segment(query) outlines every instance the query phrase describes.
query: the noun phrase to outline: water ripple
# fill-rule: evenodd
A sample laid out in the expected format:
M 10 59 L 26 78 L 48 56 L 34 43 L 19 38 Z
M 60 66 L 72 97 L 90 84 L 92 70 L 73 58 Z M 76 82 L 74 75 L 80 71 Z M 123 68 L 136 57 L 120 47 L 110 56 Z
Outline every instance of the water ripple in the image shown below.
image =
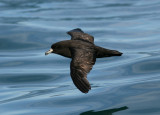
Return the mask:
M 69 115 L 88 114 L 109 114 L 134 115 L 144 115 L 159 114 L 159 105 L 160 71 L 160 44 L 159 37 L 160 1 L 132 0 L 116 0 L 112 1 L 96 0 L 53 0 L 2 0 L 0 2 L 0 30 L 0 53 L 0 87 L 1 85 L 0 102 L 1 114 L 8 115 L 53 115 L 65 114 Z M 92 70 L 88 75 L 88 79 L 93 89 L 87 94 L 82 94 L 74 85 L 70 76 L 70 59 L 55 55 L 44 56 L 44 52 L 49 49 L 51 44 L 63 40 L 67 40 L 71 38 L 65 32 L 74 28 L 82 28 L 85 32 L 95 36 L 95 44 L 110 49 L 114 49 L 123 52 L 122 57 L 113 57 L 98 59 Z

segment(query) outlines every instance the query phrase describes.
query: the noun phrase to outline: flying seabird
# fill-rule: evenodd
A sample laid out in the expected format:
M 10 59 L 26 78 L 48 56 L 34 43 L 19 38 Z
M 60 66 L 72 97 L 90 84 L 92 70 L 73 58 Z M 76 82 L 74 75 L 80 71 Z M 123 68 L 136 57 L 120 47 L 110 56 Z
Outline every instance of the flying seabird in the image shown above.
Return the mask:
M 84 93 L 88 93 L 88 92 L 91 88 L 90 84 L 87 79 L 87 74 L 89 73 L 96 61 L 96 58 L 100 58 L 114 56 L 120 56 L 124 53 L 118 52 L 120 51 L 106 49 L 95 45 L 94 42 L 94 37 L 88 34 L 83 32 L 80 28 L 76 28 L 78 29 L 74 29 L 68 32 L 67 33 L 71 36 L 71 40 L 66 40 L 62 41 L 52 44 L 51 48 L 49 51 L 45 52 L 45 55 L 47 55 L 51 53 L 55 53 L 72 59 L 70 65 L 70 75 L 75 85 L 80 91 Z

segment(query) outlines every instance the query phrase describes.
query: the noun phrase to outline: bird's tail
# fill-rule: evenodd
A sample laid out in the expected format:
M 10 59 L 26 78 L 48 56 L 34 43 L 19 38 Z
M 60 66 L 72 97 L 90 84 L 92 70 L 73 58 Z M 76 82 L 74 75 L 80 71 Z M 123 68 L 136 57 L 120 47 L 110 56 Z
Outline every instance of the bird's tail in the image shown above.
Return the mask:
M 116 56 L 120 56 L 124 53 L 122 53 L 116 50 L 111 50 L 107 49 L 97 46 L 96 47 L 96 57 L 98 58 L 107 57 Z

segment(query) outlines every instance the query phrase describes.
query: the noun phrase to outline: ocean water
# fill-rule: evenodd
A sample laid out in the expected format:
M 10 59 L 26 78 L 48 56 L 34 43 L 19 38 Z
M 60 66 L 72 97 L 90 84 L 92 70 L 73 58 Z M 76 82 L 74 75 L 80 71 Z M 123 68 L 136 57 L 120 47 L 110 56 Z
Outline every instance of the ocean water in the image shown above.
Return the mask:
M 0 0 L 0 111 L 1 115 L 160 115 L 160 35 L 160 0 L 95 0 Z M 54 54 L 46 56 L 43 54 L 50 48 L 51 44 L 63 40 L 67 40 L 71 37 L 65 33 L 73 28 L 80 28 L 95 37 L 95 44 L 110 49 L 114 49 L 125 53 L 120 57 L 113 57 L 97 59 L 96 63 L 91 71 L 88 75 L 88 79 L 91 83 L 92 89 L 88 94 L 81 93 L 74 85 L 70 77 L 70 59 Z

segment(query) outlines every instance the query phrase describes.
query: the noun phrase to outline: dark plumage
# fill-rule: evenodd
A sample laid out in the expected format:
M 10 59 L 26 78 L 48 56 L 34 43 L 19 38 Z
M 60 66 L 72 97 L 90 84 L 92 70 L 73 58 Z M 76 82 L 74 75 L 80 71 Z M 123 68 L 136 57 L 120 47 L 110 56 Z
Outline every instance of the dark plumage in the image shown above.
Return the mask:
M 89 73 L 96 61 L 96 58 L 108 57 L 113 56 L 120 56 L 123 54 L 120 52 L 115 50 L 111 50 L 107 49 L 94 45 L 94 37 L 88 34 L 83 32 L 81 29 L 78 28 L 67 32 L 71 37 L 71 40 L 67 40 L 58 42 L 52 45 L 50 50 L 45 53 L 45 55 L 48 55 L 50 53 L 55 53 L 61 55 L 65 57 L 71 58 L 72 60 L 70 64 L 70 70 L 71 70 L 70 74 L 74 84 L 81 92 L 86 93 L 91 89 L 91 87 L 87 79 L 87 74 Z

